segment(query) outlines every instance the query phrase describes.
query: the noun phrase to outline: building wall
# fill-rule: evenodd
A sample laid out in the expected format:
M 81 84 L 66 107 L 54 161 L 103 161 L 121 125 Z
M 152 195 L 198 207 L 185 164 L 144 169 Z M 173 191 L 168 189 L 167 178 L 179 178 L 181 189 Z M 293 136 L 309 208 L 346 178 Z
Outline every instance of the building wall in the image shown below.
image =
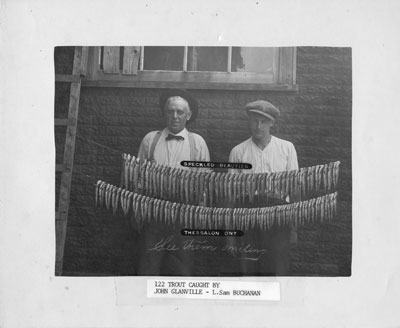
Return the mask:
M 338 190 L 339 194 L 338 215 L 332 223 L 307 225 L 298 230 L 298 243 L 291 247 L 291 275 L 311 275 L 346 276 L 351 274 L 352 227 L 351 218 L 352 177 L 351 172 L 351 129 L 352 93 L 351 48 L 299 47 L 297 51 L 297 83 L 300 89 L 296 92 L 274 91 L 190 90 L 199 101 L 200 109 L 198 119 L 189 129 L 202 135 L 206 141 L 213 161 L 226 161 L 232 147 L 249 137 L 246 118 L 243 108 L 246 103 L 258 99 L 265 99 L 276 105 L 281 111 L 281 117 L 273 129 L 273 134 L 294 143 L 301 167 L 327 163 L 331 161 L 342 161 Z M 133 237 L 128 220 L 121 215 L 113 216 L 110 212 L 94 208 L 94 183 L 99 179 L 118 185 L 120 181 L 121 152 L 136 154 L 141 140 L 148 131 L 164 128 L 158 105 L 159 89 L 97 88 L 83 88 L 81 94 L 72 190 L 64 258 L 64 273 L 72 275 L 128 275 L 134 273 L 135 253 Z M 56 73 L 70 73 L 74 48 L 57 48 L 55 52 Z M 57 84 L 55 101 L 56 117 L 66 116 L 69 87 Z M 58 163 L 62 158 L 62 147 L 65 131 L 57 127 L 55 135 Z

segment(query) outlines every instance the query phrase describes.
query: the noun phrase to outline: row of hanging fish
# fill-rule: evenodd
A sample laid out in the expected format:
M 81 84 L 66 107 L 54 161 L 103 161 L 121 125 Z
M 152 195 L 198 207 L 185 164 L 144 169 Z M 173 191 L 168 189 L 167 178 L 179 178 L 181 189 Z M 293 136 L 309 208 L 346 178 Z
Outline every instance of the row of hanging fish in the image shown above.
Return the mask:
M 131 213 L 133 219 L 139 223 L 153 221 L 168 224 L 179 224 L 191 229 L 236 229 L 240 230 L 257 229 L 266 230 L 276 226 L 281 226 L 292 224 L 296 226 L 316 222 L 331 221 L 336 213 L 337 196 L 336 192 L 307 200 L 278 206 L 251 208 L 224 208 L 197 206 L 173 202 L 161 199 L 154 198 L 123 189 L 99 180 L 96 186 L 96 205 L 101 207 L 105 205 L 107 209 L 112 209 L 115 214 L 120 207 L 125 215 Z
M 302 168 L 295 170 L 275 173 L 239 174 L 224 173 L 200 170 L 186 170 L 179 168 L 173 168 L 159 164 L 154 161 L 140 160 L 134 156 L 123 153 L 121 180 L 121 187 L 149 196 L 188 204 L 212 206 L 216 204 L 238 204 L 253 203 L 259 199 L 277 198 L 284 199 L 289 195 L 293 199 L 303 198 L 334 191 L 337 185 L 340 161 L 332 162 L 328 164 Z

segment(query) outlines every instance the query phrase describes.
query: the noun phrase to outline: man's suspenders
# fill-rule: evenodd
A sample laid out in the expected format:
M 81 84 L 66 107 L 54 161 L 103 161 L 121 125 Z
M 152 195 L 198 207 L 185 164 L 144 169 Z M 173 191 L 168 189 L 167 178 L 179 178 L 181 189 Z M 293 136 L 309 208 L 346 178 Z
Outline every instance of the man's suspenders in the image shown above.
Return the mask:
M 195 142 L 194 137 L 192 133 L 188 132 L 189 145 L 190 151 L 190 160 L 193 161 L 197 159 L 195 157 L 196 153 L 195 146 Z
M 161 131 L 157 131 L 157 132 L 152 142 L 150 147 L 150 151 L 148 160 L 154 161 L 154 152 L 156 145 L 158 142 L 161 136 Z
M 196 152 L 195 147 L 195 142 L 194 137 L 192 133 L 188 132 L 188 136 L 190 152 L 190 160 L 193 161 L 195 160 L 195 156 Z M 161 136 L 161 131 L 157 131 L 157 132 L 152 142 L 150 147 L 149 156 L 148 160 L 154 160 L 154 151 L 157 144 Z

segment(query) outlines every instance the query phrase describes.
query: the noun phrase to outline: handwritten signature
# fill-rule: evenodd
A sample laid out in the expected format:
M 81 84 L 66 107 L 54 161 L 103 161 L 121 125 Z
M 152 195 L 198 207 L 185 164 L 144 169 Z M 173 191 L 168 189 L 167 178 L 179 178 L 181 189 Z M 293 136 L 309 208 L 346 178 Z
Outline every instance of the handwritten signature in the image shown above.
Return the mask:
M 166 251 L 177 251 L 180 249 L 173 241 L 173 237 L 171 234 L 169 237 L 163 238 L 154 245 L 155 246 L 149 249 L 151 251 L 159 251 L 157 252 Z
M 265 254 L 266 250 L 267 249 L 259 249 L 254 247 L 250 244 L 243 244 L 243 242 L 240 246 L 230 245 L 225 245 L 221 250 L 230 254 L 234 257 L 238 257 L 245 260 L 257 261 Z
M 205 240 L 192 239 L 185 241 L 180 245 L 175 242 L 173 234 L 163 238 L 162 238 L 151 247 L 148 251 L 154 251 L 158 252 L 169 251 L 175 252 L 180 250 L 185 251 L 202 251 L 213 252 L 220 251 L 225 252 L 236 258 L 245 260 L 256 261 L 260 260 L 265 253 L 267 249 L 259 249 L 250 244 L 251 243 L 246 244 L 242 243 L 240 246 L 235 245 L 227 244 L 222 247 L 218 247 L 214 245 L 210 244 Z

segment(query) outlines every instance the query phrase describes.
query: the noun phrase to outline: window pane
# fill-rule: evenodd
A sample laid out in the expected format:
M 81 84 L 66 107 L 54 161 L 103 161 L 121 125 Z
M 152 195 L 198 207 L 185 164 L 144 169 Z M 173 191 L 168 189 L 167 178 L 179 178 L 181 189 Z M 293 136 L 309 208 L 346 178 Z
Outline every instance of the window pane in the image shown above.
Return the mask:
M 228 47 L 189 47 L 188 52 L 188 71 L 216 71 L 225 72 L 227 71 L 228 53 Z
M 165 47 L 155 46 L 153 47 L 144 47 L 144 70 L 156 70 L 179 71 L 183 71 L 183 63 L 184 47 Z
M 274 62 L 274 48 L 267 48 L 241 47 L 232 47 L 232 59 L 231 72 L 255 72 L 262 73 L 273 72 Z

